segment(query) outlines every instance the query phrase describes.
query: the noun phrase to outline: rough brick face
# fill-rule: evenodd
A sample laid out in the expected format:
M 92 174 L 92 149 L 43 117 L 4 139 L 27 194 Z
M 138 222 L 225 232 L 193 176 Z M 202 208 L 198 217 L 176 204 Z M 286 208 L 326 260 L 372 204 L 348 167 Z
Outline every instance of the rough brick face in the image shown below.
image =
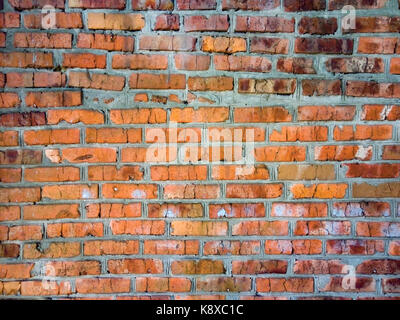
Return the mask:
M 396 0 L 0 0 L 0 272 L 0 295 L 14 299 L 36 297 L 64 299 L 238 299 L 248 300 L 357 299 L 400 299 L 400 129 L 400 36 L 400 1 Z M 354 25 L 345 27 L 342 8 L 349 5 L 357 9 Z M 54 25 L 49 29 L 41 11 L 45 4 L 55 7 Z M 351 287 L 347 281 L 351 267 L 356 271 Z M 57 277 L 49 282 L 45 277 Z

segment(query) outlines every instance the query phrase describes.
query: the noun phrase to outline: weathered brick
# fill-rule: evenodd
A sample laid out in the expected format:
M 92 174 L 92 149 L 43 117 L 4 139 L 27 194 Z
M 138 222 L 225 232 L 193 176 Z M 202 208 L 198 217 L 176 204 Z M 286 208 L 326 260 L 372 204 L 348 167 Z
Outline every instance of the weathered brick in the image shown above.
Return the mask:
M 208 16 L 184 16 L 184 30 L 187 32 L 212 31 L 220 32 L 227 31 L 229 27 L 228 15 L 212 15 Z
M 139 14 L 134 14 L 104 13 L 95 13 L 89 12 L 87 17 L 88 21 L 88 29 L 119 30 L 126 30 L 135 31 L 140 30 L 145 26 L 145 21 L 143 15 Z
M 277 17 L 264 17 L 242 16 L 237 16 L 236 21 L 236 27 L 235 31 L 240 32 L 251 32 L 274 33 L 290 33 L 294 32 L 295 26 L 295 19 L 288 19 Z

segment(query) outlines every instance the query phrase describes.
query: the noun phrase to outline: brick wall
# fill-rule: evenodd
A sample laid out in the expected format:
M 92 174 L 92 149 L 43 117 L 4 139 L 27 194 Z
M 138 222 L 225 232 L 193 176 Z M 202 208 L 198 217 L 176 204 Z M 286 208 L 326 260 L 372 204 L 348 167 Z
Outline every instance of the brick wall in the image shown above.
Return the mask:
M 3 0 L 0 15 L 0 294 L 7 296 L 87 297 L 114 298 L 214 299 L 393 298 L 400 297 L 400 143 L 400 36 L 399 0 L 64 0 Z M 341 11 L 346 4 L 355 8 L 355 20 L 351 20 L 351 11 Z M 218 132 L 224 132 L 225 142 L 217 148 Z M 41 12 L 44 4 L 56 8 Z M 206 159 L 216 149 L 216 157 Z

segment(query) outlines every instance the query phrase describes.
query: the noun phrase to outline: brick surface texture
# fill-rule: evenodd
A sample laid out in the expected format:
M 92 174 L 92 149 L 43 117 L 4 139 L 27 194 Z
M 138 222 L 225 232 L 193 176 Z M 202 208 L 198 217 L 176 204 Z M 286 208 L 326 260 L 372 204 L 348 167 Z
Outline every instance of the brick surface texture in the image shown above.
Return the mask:
M 400 0 L 89 0 L 3 0 L 0 9 L 0 295 L 15 298 L 24 297 L 126 299 L 400 299 Z M 343 10 L 344 6 L 353 6 L 354 12 Z M 45 4 L 55 9 L 41 11 Z

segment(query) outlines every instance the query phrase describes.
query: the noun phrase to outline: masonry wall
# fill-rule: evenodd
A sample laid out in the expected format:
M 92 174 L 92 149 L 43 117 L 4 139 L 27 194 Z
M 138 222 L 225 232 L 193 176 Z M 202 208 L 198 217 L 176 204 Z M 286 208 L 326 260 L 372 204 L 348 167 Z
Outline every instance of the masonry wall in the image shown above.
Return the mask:
M 217 299 L 400 298 L 400 129 L 400 12 L 398 0 L 48 0 L 6 0 L 0 2 L 0 266 L 0 295 L 9 297 L 177 299 Z M 219 140 L 207 130 L 212 128 L 228 137 L 211 161 L 205 158 L 214 150 L 206 143 Z M 199 140 L 194 157 L 184 150 L 178 162 L 178 153 L 194 137 Z M 349 29 L 345 25 L 351 11 L 341 11 L 346 4 L 355 7 L 355 25 Z M 158 147 L 153 157 L 147 157 L 150 147 Z

